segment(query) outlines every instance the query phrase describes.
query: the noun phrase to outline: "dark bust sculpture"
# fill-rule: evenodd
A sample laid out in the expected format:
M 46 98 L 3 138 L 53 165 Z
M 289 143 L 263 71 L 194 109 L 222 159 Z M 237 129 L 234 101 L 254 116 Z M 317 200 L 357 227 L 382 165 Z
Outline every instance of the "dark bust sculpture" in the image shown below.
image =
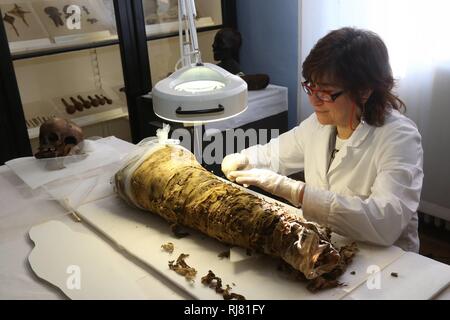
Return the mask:
M 214 60 L 220 61 L 217 65 L 233 74 L 240 76 L 243 80 L 247 82 L 248 90 L 258 90 L 266 88 L 269 83 L 269 76 L 264 74 L 244 75 L 238 62 L 239 51 L 242 44 L 242 39 L 241 35 L 237 30 L 230 28 L 225 28 L 220 30 L 219 30 L 215 36 L 213 46 Z
M 229 28 L 225 28 L 218 31 L 215 36 L 213 46 L 214 60 L 220 61 L 217 65 L 223 68 L 233 74 L 239 74 L 241 71 L 240 66 L 237 60 L 242 42 L 241 34 L 237 31 L 233 29 Z

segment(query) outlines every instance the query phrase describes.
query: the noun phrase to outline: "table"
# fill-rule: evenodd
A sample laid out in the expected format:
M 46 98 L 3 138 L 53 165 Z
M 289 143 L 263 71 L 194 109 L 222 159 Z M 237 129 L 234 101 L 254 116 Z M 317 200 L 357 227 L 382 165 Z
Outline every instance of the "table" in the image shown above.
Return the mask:
M 61 221 L 73 230 L 91 235 L 95 232 L 88 226 L 83 223 L 76 222 L 68 210 L 52 199 L 42 189 L 32 190 L 27 186 L 6 166 L 0 166 L 0 299 L 63 299 L 67 297 L 57 288 L 39 279 L 32 271 L 27 260 L 30 253 L 33 248 L 33 244 L 28 235 L 29 229 L 34 225 L 51 220 Z M 115 256 L 115 262 L 141 276 L 137 282 L 142 289 L 147 299 L 191 299 L 190 295 L 145 266 L 130 258 L 120 254 L 112 246 L 106 246 Z M 403 270 L 394 269 L 400 273 L 413 273 L 420 270 L 420 261 L 429 261 L 429 259 L 416 254 L 411 254 L 394 262 L 390 265 L 409 263 L 407 268 Z M 383 299 L 383 296 L 379 296 L 368 290 L 366 285 L 361 285 L 344 299 Z M 105 138 L 105 142 L 124 154 L 132 150 L 133 145 L 112 137 Z M 450 286 L 443 291 L 435 293 L 434 299 L 450 299 Z M 389 277 L 391 271 L 388 266 L 382 272 L 382 277 Z M 408 284 L 399 282 L 407 290 L 420 288 L 408 288 Z M 431 262 L 437 266 L 440 262 Z M 435 275 L 429 274 L 430 280 Z M 394 297 L 401 299 L 401 294 Z

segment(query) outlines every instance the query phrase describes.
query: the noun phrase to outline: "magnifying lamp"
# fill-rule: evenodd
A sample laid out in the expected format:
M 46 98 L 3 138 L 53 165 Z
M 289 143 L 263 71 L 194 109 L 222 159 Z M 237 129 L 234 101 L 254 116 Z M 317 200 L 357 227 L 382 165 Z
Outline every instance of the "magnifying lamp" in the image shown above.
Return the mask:
M 152 90 L 153 107 L 157 116 L 168 121 L 197 124 L 222 120 L 235 116 L 245 111 L 247 107 L 247 83 L 240 77 L 232 74 L 224 69 L 213 64 L 201 62 L 201 54 L 198 47 L 198 40 L 194 20 L 196 13 L 194 0 L 179 0 L 179 33 L 182 68 L 176 71 L 166 78 L 158 82 Z

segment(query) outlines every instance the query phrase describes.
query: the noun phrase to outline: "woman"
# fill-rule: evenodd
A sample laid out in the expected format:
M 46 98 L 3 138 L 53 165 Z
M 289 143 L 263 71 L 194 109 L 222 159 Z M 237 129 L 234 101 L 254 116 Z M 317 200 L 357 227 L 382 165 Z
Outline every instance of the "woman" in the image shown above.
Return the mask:
M 352 28 L 343 28 L 331 32 L 319 40 L 303 63 L 302 75 L 307 80 L 302 83 L 304 91 L 308 94 L 314 113 L 295 128 L 264 145 L 257 145 L 226 157 L 222 164 L 222 170 L 229 179 L 241 184 L 254 185 L 286 199 L 296 206 L 302 206 L 304 217 L 330 227 L 336 232 L 358 240 L 388 246 L 394 244 L 408 251 L 418 252 L 419 248 L 417 211 L 423 179 L 423 153 L 420 135 L 414 123 L 399 112 L 405 104 L 393 94 L 394 81 L 385 44 L 375 33 Z M 306 183 L 285 177 L 304 169 Z

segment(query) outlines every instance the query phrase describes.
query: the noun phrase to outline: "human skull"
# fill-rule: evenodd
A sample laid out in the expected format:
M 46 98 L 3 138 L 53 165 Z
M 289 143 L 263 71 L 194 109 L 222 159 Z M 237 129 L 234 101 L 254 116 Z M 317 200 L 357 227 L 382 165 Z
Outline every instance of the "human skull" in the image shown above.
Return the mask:
M 79 149 L 77 146 L 84 140 L 82 129 L 72 122 L 66 119 L 56 117 L 46 121 L 40 126 L 39 139 L 39 146 L 38 151 L 34 156 L 39 159 L 44 158 L 50 158 L 66 156 L 76 153 Z

